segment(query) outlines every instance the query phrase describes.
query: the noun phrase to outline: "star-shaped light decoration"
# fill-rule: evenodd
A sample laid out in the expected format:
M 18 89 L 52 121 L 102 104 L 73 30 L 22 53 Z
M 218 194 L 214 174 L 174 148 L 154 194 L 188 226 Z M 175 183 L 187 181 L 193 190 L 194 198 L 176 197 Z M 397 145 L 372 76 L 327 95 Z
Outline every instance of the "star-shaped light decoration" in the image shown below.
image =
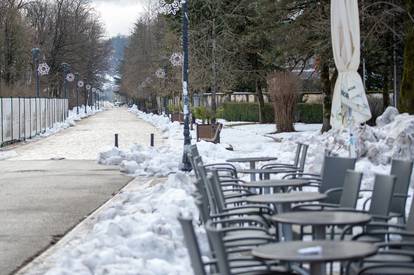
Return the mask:
M 171 64 L 175 67 L 182 66 L 183 62 L 183 57 L 182 53 L 173 53 L 170 58 L 170 60 Z
M 164 69 L 160 68 L 156 71 L 156 72 L 155 74 L 157 78 L 162 79 L 164 79 L 166 77 L 166 73 Z
M 38 73 L 42 76 L 47 75 L 49 74 L 50 68 L 47 63 L 41 63 L 40 65 L 39 63 L 38 69 Z
M 71 82 L 73 82 L 75 79 L 75 75 L 72 73 L 68 73 L 66 76 L 66 81 Z
M 181 5 L 181 0 L 159 0 L 160 12 L 164 14 L 171 15 L 176 15 L 180 9 L 182 4 Z

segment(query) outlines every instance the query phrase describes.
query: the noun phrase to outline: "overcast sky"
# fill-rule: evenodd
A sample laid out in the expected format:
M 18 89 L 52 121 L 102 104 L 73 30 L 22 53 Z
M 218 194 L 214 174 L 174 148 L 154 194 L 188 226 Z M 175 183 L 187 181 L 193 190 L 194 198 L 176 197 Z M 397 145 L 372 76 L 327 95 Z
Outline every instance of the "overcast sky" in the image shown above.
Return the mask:
M 143 11 L 146 0 L 93 0 L 93 5 L 97 11 L 101 16 L 102 20 L 105 25 L 107 32 L 107 36 L 115 36 L 119 34 L 126 35 L 130 34 L 134 24 L 139 16 Z

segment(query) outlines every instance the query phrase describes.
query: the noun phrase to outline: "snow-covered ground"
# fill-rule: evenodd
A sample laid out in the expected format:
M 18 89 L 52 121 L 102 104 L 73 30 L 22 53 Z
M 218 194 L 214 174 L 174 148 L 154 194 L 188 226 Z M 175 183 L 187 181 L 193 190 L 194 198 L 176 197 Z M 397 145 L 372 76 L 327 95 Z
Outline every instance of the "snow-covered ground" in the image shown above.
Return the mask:
M 86 107 L 86 113 L 85 110 L 85 106 L 83 105 L 79 107 L 79 114 L 77 114 L 77 109 L 76 107 L 68 111 L 68 116 L 64 122 L 56 122 L 51 129 L 49 128 L 44 132 L 23 142 L 18 143 L 11 146 L 6 147 L 2 150 L 0 150 L 0 160 L 3 160 L 13 158 L 18 158 L 19 156 L 18 150 L 22 147 L 26 145 L 26 149 L 31 144 L 39 141 L 45 138 L 58 133 L 65 129 L 75 126 L 78 122 L 85 118 L 89 117 L 106 109 L 112 107 L 112 104 L 108 102 L 104 102 L 102 108 L 99 110 L 92 108 L 89 106 Z
M 33 142 L 29 142 L 25 144 L 18 144 L 13 150 L 13 155 L 9 150 L 8 157 L 11 160 L 40 160 L 56 158 L 62 158 L 74 160 L 80 159 L 85 160 L 95 160 L 100 152 L 114 146 L 114 136 L 116 132 L 119 136 L 119 147 L 124 150 L 136 143 L 149 145 L 151 132 L 155 134 L 155 143 L 158 147 L 162 141 L 161 136 L 157 129 L 145 122 L 136 119 L 136 117 L 124 108 L 112 108 L 108 107 L 105 112 L 100 112 L 95 115 L 80 121 L 78 117 L 75 117 L 77 121 L 71 115 L 66 123 L 62 125 L 55 125 L 55 134 L 46 138 L 38 138 Z M 64 131 L 59 131 L 62 129 L 67 129 Z M 75 125 L 77 127 L 69 127 Z M 81 112 L 83 117 L 85 115 Z
M 164 139 L 164 145 L 155 149 L 150 147 L 134 145 L 128 150 L 111 149 L 101 153 L 98 158 L 99 163 L 120 165 L 121 170 L 133 175 L 158 176 L 168 176 L 164 184 L 153 184 L 142 185 L 134 180 L 130 189 L 121 193 L 118 201 L 110 207 L 99 213 L 99 218 L 93 228 L 62 247 L 45 262 L 49 271 L 45 274 L 110 274 L 179 275 L 193 274 L 182 238 L 182 233 L 176 219 L 180 211 L 197 218 L 197 211 L 191 195 L 193 190 L 191 175 L 179 172 L 178 165 L 181 161 L 183 145 L 182 126 L 177 123 L 170 123 L 167 117 L 141 113 L 135 107 L 129 110 L 139 118 L 150 123 L 159 129 Z M 213 144 L 201 141 L 197 145 L 205 163 L 222 162 L 229 158 L 244 156 L 277 156 L 280 161 L 288 161 L 293 159 L 297 140 L 310 145 L 307 161 L 306 170 L 312 172 L 320 172 L 325 148 L 343 156 L 347 155 L 346 144 L 347 134 L 331 131 L 322 135 L 319 131 L 322 125 L 310 125 L 296 124 L 296 133 L 271 134 L 275 129 L 274 125 L 255 125 L 234 126 L 228 123 L 222 132 L 222 144 Z M 355 169 L 364 173 L 363 187 L 368 187 L 372 185 L 374 173 L 389 173 L 391 157 L 412 157 L 411 134 L 414 122 L 414 116 L 400 115 L 393 118 L 389 124 L 374 128 L 367 126 L 357 130 L 360 134 L 359 146 L 361 156 Z M 196 228 L 205 248 L 205 234 L 201 228 Z M 232 146 L 234 151 L 225 150 L 228 145 Z M 34 269 L 30 274 L 37 274 Z

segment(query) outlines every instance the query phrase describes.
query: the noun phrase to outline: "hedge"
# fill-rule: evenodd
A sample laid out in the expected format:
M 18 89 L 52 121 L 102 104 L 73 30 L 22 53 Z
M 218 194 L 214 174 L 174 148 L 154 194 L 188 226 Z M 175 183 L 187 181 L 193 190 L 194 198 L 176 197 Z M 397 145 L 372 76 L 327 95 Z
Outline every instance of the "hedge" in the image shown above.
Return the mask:
M 257 103 L 250 103 L 226 102 L 218 109 L 217 116 L 224 119 L 228 121 L 236 121 L 259 122 L 259 108 Z M 316 104 L 298 103 L 296 111 L 296 121 L 304 123 L 322 123 L 323 119 L 323 104 Z M 274 123 L 274 113 L 272 104 L 268 103 L 265 106 L 265 112 L 264 123 Z
M 226 102 L 221 106 L 220 115 L 222 118 L 228 121 L 237 121 L 258 122 L 259 120 L 259 108 L 258 103 L 250 103 L 242 102 L 244 103 L 236 102 Z M 273 108 L 271 104 L 265 104 L 265 108 L 264 113 L 265 113 L 264 122 L 269 123 L 274 123 L 274 113 Z
M 298 122 L 307 123 L 322 123 L 323 121 L 323 105 L 321 104 L 315 104 L 299 103 L 297 106 L 297 116 L 296 118 Z

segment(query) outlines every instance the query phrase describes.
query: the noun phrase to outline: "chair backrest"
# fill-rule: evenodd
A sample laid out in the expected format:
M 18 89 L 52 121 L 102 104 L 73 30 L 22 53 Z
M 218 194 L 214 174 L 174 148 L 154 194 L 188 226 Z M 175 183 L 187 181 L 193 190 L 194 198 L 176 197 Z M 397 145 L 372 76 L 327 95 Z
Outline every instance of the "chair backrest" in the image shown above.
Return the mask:
M 413 161 L 396 160 L 392 160 L 391 169 L 391 175 L 396 176 L 396 182 L 394 192 L 394 194 L 404 195 L 408 195 L 408 191 L 410 183 L 412 173 L 413 165 Z M 390 211 L 405 216 L 405 209 L 407 197 L 403 197 L 392 197 L 391 207 Z
M 300 170 L 298 171 L 303 173 L 306 162 L 307 153 L 309 146 L 310 145 L 305 144 L 301 144 L 301 149 L 298 170 Z
M 339 204 L 341 208 L 351 208 L 355 209 L 357 205 L 361 183 L 362 178 L 363 174 L 352 170 L 347 170 L 345 176 L 343 188 L 341 195 L 340 202 Z
M 214 195 L 214 200 L 211 201 L 216 204 L 215 206 L 218 212 L 218 213 L 222 213 L 226 207 L 225 204 L 225 200 L 223 190 L 220 183 L 219 178 L 218 172 L 215 170 L 213 170 L 211 177 L 208 178 L 210 179 L 208 182 L 212 191 L 213 197 Z
M 411 205 L 409 213 L 406 221 L 406 225 L 405 225 L 407 230 L 410 231 L 414 231 L 414 198 L 412 198 L 411 201 Z
M 179 216 L 178 219 L 182 229 L 185 243 L 190 257 L 191 263 L 194 273 L 194 274 L 207 275 L 204 264 L 202 260 L 202 256 L 197 238 L 193 226 L 193 222 L 191 218 L 184 218 L 181 216 Z
M 301 153 L 302 145 L 303 144 L 298 142 L 297 145 L 295 153 L 294 161 L 293 165 L 296 167 L 298 167 Z
M 391 203 L 395 187 L 396 177 L 392 175 L 381 175 L 377 174 L 375 177 L 375 181 L 371 199 L 371 205 L 370 203 L 369 213 L 372 215 L 385 217 L 389 215 L 390 211 Z
M 322 181 L 320 185 L 319 191 L 322 193 L 334 188 L 342 188 L 343 186 L 346 173 L 349 170 L 354 170 L 355 166 L 356 160 L 355 158 L 346 158 L 330 156 L 325 156 L 324 159 L 322 171 Z M 340 203 L 340 193 L 334 193 L 329 195 L 325 202 L 329 203 L 338 204 Z
M 219 272 L 217 272 L 221 275 L 231 275 L 231 269 L 229 265 L 228 256 L 226 249 L 224 245 L 223 236 L 224 235 L 222 231 L 212 225 L 211 221 L 209 221 L 206 225 L 206 229 L 209 240 L 212 246 L 212 251 L 214 251 L 214 253 L 217 263 Z
M 201 196 L 196 197 L 195 199 L 195 203 L 199 211 L 200 218 L 202 223 L 204 224 L 211 218 L 210 213 L 210 211 L 208 205 L 208 201 L 200 195 Z
M 191 153 L 193 157 L 199 157 L 200 155 L 196 144 L 192 144 L 194 145 L 190 145 L 190 153 Z

